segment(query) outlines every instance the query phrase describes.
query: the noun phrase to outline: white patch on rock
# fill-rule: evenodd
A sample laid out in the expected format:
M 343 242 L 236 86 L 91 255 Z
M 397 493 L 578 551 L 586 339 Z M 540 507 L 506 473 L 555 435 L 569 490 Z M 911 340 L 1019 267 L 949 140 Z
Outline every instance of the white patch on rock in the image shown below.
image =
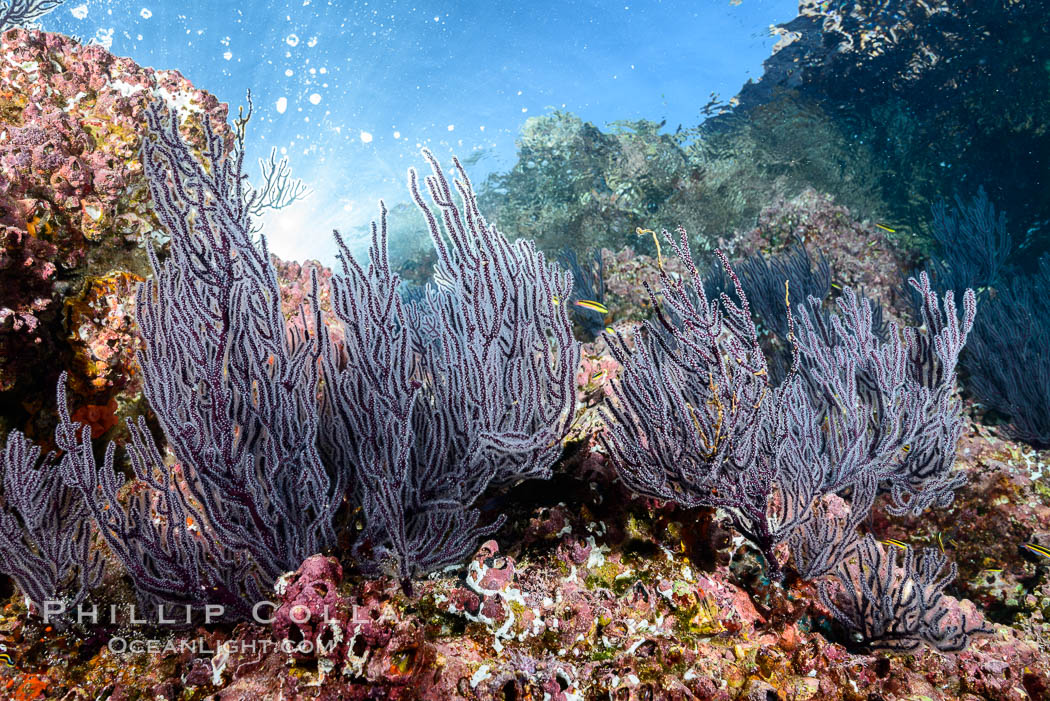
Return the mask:
M 610 547 L 602 545 L 600 546 L 596 544 L 594 536 L 588 536 L 587 542 L 591 549 L 586 566 L 589 569 L 599 567 L 605 564 L 604 552 L 609 552 Z
M 281 575 L 275 582 L 274 587 L 275 594 L 279 596 L 284 596 L 291 581 L 295 577 L 295 572 L 288 572 Z
M 483 665 L 471 676 L 470 683 L 472 689 L 477 687 L 484 680 L 491 678 L 491 674 L 489 674 L 489 665 Z

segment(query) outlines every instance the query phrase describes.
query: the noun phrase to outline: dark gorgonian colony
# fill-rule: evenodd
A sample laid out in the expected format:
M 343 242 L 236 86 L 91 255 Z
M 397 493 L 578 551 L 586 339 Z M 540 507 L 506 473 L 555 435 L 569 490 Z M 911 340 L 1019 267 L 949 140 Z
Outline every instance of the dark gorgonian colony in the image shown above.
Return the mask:
M 425 151 L 434 172 L 421 183 L 434 205 L 427 204 L 414 170 L 410 175 L 413 195 L 426 216 L 438 255 L 436 281 L 424 295 L 405 303 L 387 258 L 385 215 L 374 229 L 369 268 L 356 263 L 340 240 L 343 275 L 332 278 L 332 309 L 343 330 L 343 342 L 334 343 L 321 316 L 316 278 L 308 306 L 290 321 L 282 315 L 280 290 L 265 244 L 253 241 L 252 217 L 266 207 L 284 204 L 281 173 L 252 190 L 242 170 L 245 118 L 237 120 L 233 150 L 205 121 L 200 158 L 180 134 L 178 121 L 158 104 L 151 107 L 141 156 L 158 217 L 171 236 L 170 256 L 162 263 L 152 253 L 153 279 L 139 287 L 135 310 L 145 346 L 139 357 L 145 394 L 167 439 L 166 452 L 157 446 L 144 417 L 129 423 L 133 484 L 125 496 L 111 443 L 97 465 L 88 428 L 71 422 L 61 381 L 56 446 L 62 454 L 40 464 L 39 453 L 19 432 L 12 432 L 3 458 L 4 490 L 0 506 L 0 570 L 12 576 L 31 601 L 82 600 L 99 579 L 98 551 L 90 546 L 93 529 L 128 572 L 142 606 L 222 604 L 231 615 L 244 618 L 269 592 L 278 575 L 336 544 L 335 515 L 345 501 L 364 518 L 354 546 L 364 568 L 396 576 L 407 588 L 412 577 L 461 560 L 502 522 L 482 523 L 474 502 L 487 487 L 548 475 L 571 419 L 579 352 L 565 308 L 573 281 L 526 241 L 510 244 L 479 214 L 471 185 L 457 162 L 459 204 L 438 163 Z
M 661 274 L 660 298 L 650 290 L 656 315 L 635 338 L 633 349 L 620 337 L 612 349 L 624 368 L 612 402 L 604 408 L 609 432 L 600 438 L 626 483 L 639 493 L 689 506 L 719 507 L 729 514 L 735 527 L 762 552 L 771 579 L 783 578 L 780 545 L 787 544 L 795 571 L 804 579 L 819 579 L 821 601 L 864 642 L 907 649 L 925 642 L 941 650 L 961 649 L 975 632 L 986 632 L 981 622 L 953 616 L 942 593 L 956 573 L 939 551 L 929 549 L 917 557 L 909 548 L 900 560 L 872 536 L 858 533 L 880 491 L 889 494 L 889 512 L 918 514 L 931 506 L 948 506 L 963 478 L 952 469 L 963 420 L 954 391 L 955 362 L 974 320 L 976 303 L 971 289 L 963 295 L 963 315 L 959 320 L 952 292 L 944 294 L 943 309 L 925 274 L 911 282 L 921 297 L 921 330 L 891 326 L 884 341 L 874 332 L 872 305 L 847 289 L 837 301 L 837 314 L 821 314 L 820 300 L 812 296 L 798 307 L 798 324 L 791 310 L 790 287 L 781 288 L 794 360 L 781 383 L 772 382 L 746 295 L 728 260 L 719 254 L 736 295 L 709 299 L 683 230 L 679 239 L 666 236 L 686 266 L 684 279 Z M 848 508 L 832 508 L 836 499 L 847 501 Z
M 63 0 L 0 0 L 0 31 L 4 31 L 13 27 L 29 27 L 41 17 L 51 11 L 60 4 Z
M 990 413 L 1006 420 L 1004 428 L 1011 437 L 1039 448 L 1050 447 L 1050 254 L 1044 252 L 1035 261 L 1031 239 L 1016 242 L 1010 233 L 1005 213 L 996 209 L 982 187 L 969 202 L 956 195 L 954 208 L 942 201 L 933 206 L 931 233 L 939 247 L 926 266 L 936 289 L 973 287 L 981 294 L 982 313 L 976 322 L 968 345 L 961 357 L 961 365 L 965 369 L 967 387 Z
M 563 300 L 570 296 L 572 277 L 547 261 L 530 240 L 511 243 L 481 217 L 467 174 L 456 160 L 459 207 L 435 158 L 424 150 L 434 172 L 423 183 L 436 209 L 427 205 L 414 170 L 409 172 L 411 194 L 424 214 L 437 251 L 435 282 L 409 301 L 404 301 L 388 260 L 385 209 L 378 226 L 373 224 L 369 267 L 365 270 L 350 254 L 337 233 L 343 275 L 332 277 L 332 309 L 344 328 L 345 341 L 336 347 L 322 325 L 320 339 L 324 386 L 320 443 L 328 464 L 345 474 L 353 503 L 362 506 L 364 528 L 356 543 L 366 569 L 390 571 L 407 586 L 410 578 L 469 556 L 482 536 L 496 531 L 503 519 L 484 525 L 473 504 L 489 486 L 509 485 L 524 479 L 548 477 L 571 422 L 579 351 Z
M 99 549 L 91 547 L 93 530 L 127 571 L 142 605 L 222 603 L 233 616 L 247 616 L 280 574 L 336 544 L 336 515 L 345 502 L 360 515 L 352 552 L 366 571 L 394 576 L 410 591 L 410 579 L 463 559 L 503 522 L 484 523 L 473 505 L 487 488 L 548 476 L 571 420 L 579 355 L 567 311 L 574 281 L 525 240 L 511 244 L 483 219 L 463 168 L 451 185 L 427 151 L 432 173 L 422 181 L 410 170 L 410 190 L 426 219 L 438 257 L 434 280 L 422 293 L 404 295 L 387 259 L 386 209 L 373 227 L 368 268 L 354 259 L 337 233 L 342 271 L 331 279 L 332 311 L 344 334 L 336 343 L 321 313 L 315 277 L 308 306 L 286 321 L 266 245 L 254 243 L 251 220 L 262 208 L 283 204 L 279 176 L 252 190 L 242 171 L 245 118 L 237 120 L 233 150 L 204 123 L 204 146 L 197 158 L 170 113 L 153 105 L 142 159 L 159 219 L 171 235 L 170 256 L 162 263 L 151 253 L 154 278 L 139 288 L 136 311 L 145 346 L 139 357 L 146 396 L 167 439 L 166 452 L 158 448 L 143 417 L 129 424 L 133 483 L 123 495 L 111 443 L 97 465 L 88 428 L 71 422 L 60 382 L 56 456 L 45 458 L 19 432 L 12 432 L 2 458 L 3 496 L 0 502 L 0 570 L 12 576 L 29 599 L 81 602 L 100 579 Z M 776 546 L 788 543 L 799 575 L 822 580 L 821 597 L 838 618 L 868 641 L 906 648 L 925 641 L 941 649 L 958 649 L 981 627 L 964 619 L 948 621 L 942 591 L 955 572 L 937 552 L 896 557 L 859 529 L 880 490 L 890 493 L 892 510 L 913 512 L 948 503 L 961 478 L 951 470 L 962 421 L 953 394 L 955 361 L 974 318 L 974 294 L 966 292 L 961 323 L 949 292 L 942 312 L 925 276 L 913 284 L 921 295 L 924 331 L 891 329 L 884 341 L 872 332 L 872 307 L 847 289 L 835 314 L 822 313 L 816 297 L 787 320 L 783 332 L 796 355 L 782 382 L 771 381 L 744 290 L 723 257 L 736 296 L 709 300 L 683 234 L 674 245 L 691 275 L 687 280 L 663 275 L 656 320 L 638 333 L 633 350 L 621 339 L 613 347 L 624 370 L 606 414 L 608 431 L 601 439 L 629 486 L 643 494 L 692 506 L 721 507 L 762 553 L 774 579 L 783 576 Z M 846 517 L 829 505 L 834 498 L 850 502 Z

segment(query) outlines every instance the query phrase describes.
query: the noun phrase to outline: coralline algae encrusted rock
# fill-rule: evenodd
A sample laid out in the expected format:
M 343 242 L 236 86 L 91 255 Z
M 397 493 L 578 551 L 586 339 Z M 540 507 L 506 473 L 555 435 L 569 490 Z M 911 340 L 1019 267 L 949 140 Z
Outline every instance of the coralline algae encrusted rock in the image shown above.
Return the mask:
M 10 689 L 43 687 L 58 697 L 77 687 L 93 698 L 108 687 L 118 699 L 149 691 L 151 698 L 214 698 L 419 699 L 466 699 L 549 698 L 555 701 L 591 699 L 787 699 L 807 701 L 860 701 L 873 698 L 986 699 L 1026 700 L 1044 697 L 1050 681 L 1050 650 L 1045 649 L 1045 629 L 997 625 L 995 635 L 976 639 L 968 651 L 949 656 L 922 649 L 912 654 L 859 653 L 844 647 L 809 583 L 795 582 L 776 588 L 726 560 L 753 560 L 735 541 L 723 546 L 713 565 L 703 565 L 684 523 L 696 522 L 696 514 L 610 498 L 598 504 L 582 490 L 564 489 L 565 504 L 520 509 L 509 530 L 518 535 L 484 543 L 468 563 L 418 582 L 418 597 L 405 597 L 394 580 L 344 577 L 334 560 L 317 555 L 283 578 L 274 599 L 283 613 L 300 604 L 315 615 L 329 605 L 347 631 L 332 659 L 262 647 L 264 641 L 316 639 L 319 629 L 282 623 L 269 628 L 247 623 L 230 630 L 185 632 L 175 638 L 204 639 L 209 652 L 114 655 L 103 642 L 81 642 L 48 636 L 36 622 L 20 623 Z M 48 651 L 50 666 L 42 670 L 31 666 L 31 650 Z
M 36 237 L 35 232 L 36 226 L 28 219 L 17 201 L 5 197 L 4 192 L 10 189 L 10 182 L 0 179 L 0 391 L 5 391 L 14 385 L 15 377 L 10 368 L 16 355 L 28 353 L 43 356 L 53 349 L 55 339 L 48 332 L 41 318 L 54 317 L 52 293 L 56 277 L 55 259 L 59 250 L 54 244 Z
M 65 298 L 65 324 L 68 331 L 70 344 L 82 350 L 73 357 L 75 375 L 73 390 L 87 399 L 94 395 L 109 396 L 111 402 L 117 402 L 114 393 L 124 391 L 136 396 L 140 390 L 140 382 L 134 361 L 136 350 L 142 346 L 134 324 L 134 297 L 137 285 L 145 279 L 133 272 L 117 271 L 107 275 L 86 277 L 78 294 Z
M 138 67 L 131 59 L 114 56 L 98 45 L 86 46 L 66 36 L 13 28 L 0 34 L 0 290 L 0 391 L 21 402 L 24 394 L 53 384 L 60 369 L 71 369 L 74 390 L 83 403 L 104 407 L 123 389 L 132 353 L 115 350 L 114 323 L 113 307 L 129 307 L 134 284 L 113 284 L 120 277 L 147 275 L 145 244 L 162 242 L 143 176 L 138 152 L 145 129 L 143 109 L 153 98 L 162 98 L 188 118 L 184 128 L 192 138 L 204 118 L 226 134 L 227 105 L 193 86 L 177 72 Z
M 275 268 L 282 297 L 282 312 L 289 322 L 297 325 L 301 323 L 300 308 L 305 304 L 309 314 L 309 299 L 311 288 L 311 275 L 316 273 L 319 289 L 319 302 L 324 315 L 323 319 L 334 344 L 341 344 L 343 337 L 343 327 L 331 312 L 331 280 L 333 273 L 332 269 L 315 260 L 308 260 L 302 263 L 294 261 L 284 261 L 271 253 L 271 261 Z
M 417 619 L 405 615 L 403 607 L 383 581 L 367 581 L 351 587 L 343 587 L 343 569 L 335 558 L 316 555 L 307 559 L 297 571 L 284 574 L 274 586 L 279 605 L 274 614 L 273 631 L 274 641 L 282 645 L 278 651 L 288 659 L 316 665 L 319 683 L 326 679 L 337 687 L 347 684 L 374 684 L 393 689 L 411 684 L 415 687 L 425 683 L 424 671 L 433 661 L 433 649 L 425 644 L 422 625 Z
M 275 584 L 275 592 L 281 596 L 281 604 L 274 614 L 273 629 L 278 639 L 287 641 L 297 647 L 290 653 L 300 659 L 317 659 L 320 666 L 330 672 L 347 655 L 347 643 L 350 633 L 351 604 L 338 593 L 338 587 L 342 580 L 343 572 L 338 560 L 317 555 L 306 559 L 296 572 L 283 575 Z
M 601 250 L 605 273 L 605 281 L 607 293 L 606 306 L 611 310 L 613 319 L 617 321 L 633 320 L 638 321 L 646 318 L 650 315 L 651 300 L 645 288 L 647 282 L 654 291 L 658 288 L 658 280 L 661 269 L 665 269 L 674 276 L 684 275 L 685 269 L 680 260 L 674 256 L 662 256 L 656 257 L 636 253 L 632 247 L 625 247 L 617 251 L 606 249 Z M 658 232 L 659 239 L 663 242 L 663 236 Z
M 776 254 L 784 251 L 794 242 L 805 244 L 811 251 L 820 250 L 826 255 L 831 269 L 833 283 L 840 288 L 853 287 L 882 302 L 884 308 L 895 303 L 905 265 L 886 232 L 871 222 L 858 220 L 848 208 L 835 202 L 831 196 L 809 188 L 791 199 L 779 198 L 761 211 L 756 227 L 735 236 L 730 244 L 735 251 L 734 259 L 758 252 Z

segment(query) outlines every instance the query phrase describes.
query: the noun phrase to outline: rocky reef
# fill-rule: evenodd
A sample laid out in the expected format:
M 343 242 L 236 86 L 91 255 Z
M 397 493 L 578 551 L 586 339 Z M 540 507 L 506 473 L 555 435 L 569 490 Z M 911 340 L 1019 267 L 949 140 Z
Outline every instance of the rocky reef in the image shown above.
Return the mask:
M 959 574 L 948 592 L 958 612 L 981 612 L 993 630 L 959 653 L 878 651 L 859 644 L 822 603 L 814 585 L 789 574 L 783 583 L 770 582 L 759 554 L 717 510 L 683 508 L 631 495 L 619 480 L 596 436 L 603 426 L 598 410 L 621 369 L 603 338 L 582 346 L 573 419 L 551 482 L 527 481 L 503 492 L 493 489 L 476 503 L 488 523 L 501 513 L 507 520 L 470 558 L 416 581 L 410 594 L 394 577 L 366 576 L 353 558 L 316 554 L 280 577 L 252 622 L 175 625 L 106 618 L 66 629 L 47 623 L 9 588 L 0 615 L 0 697 L 15 699 L 453 699 L 715 699 L 719 700 L 1050 699 L 1050 559 L 1023 544 L 1050 545 L 1050 454 L 1010 440 L 977 421 L 981 414 L 969 398 L 956 468 L 967 478 L 950 507 L 915 517 L 887 517 L 885 495 L 876 502 L 867 530 L 885 542 L 937 548 L 958 564 Z M 174 72 L 152 71 L 57 35 L 11 30 L 0 36 L 0 52 L 14 58 L 0 66 L 0 283 L 0 376 L 7 424 L 45 441 L 49 392 L 60 369 L 70 370 L 73 418 L 89 427 L 91 438 L 113 437 L 120 416 L 140 412 L 133 294 L 147 272 L 145 245 L 165 249 L 138 160 L 144 109 L 154 95 L 224 130 L 227 108 Z M 798 242 L 823 252 L 833 272 L 833 286 L 860 286 L 896 319 L 909 314 L 898 294 L 901 272 L 910 262 L 890 233 L 817 190 L 785 193 L 756 214 L 758 221 L 721 241 L 733 257 L 778 253 Z M 641 170 L 623 170 L 624 186 L 575 192 L 595 217 L 624 222 L 620 240 L 602 242 L 609 325 L 628 340 L 651 311 L 648 291 L 662 270 L 679 277 L 685 269 L 636 232 L 653 221 L 641 214 L 653 200 L 661 217 L 682 216 L 699 201 L 687 174 L 681 182 L 640 177 L 649 153 L 678 146 L 639 127 L 605 143 L 626 153 Z M 272 261 L 290 328 L 317 277 L 320 308 L 331 311 L 331 271 L 318 264 Z M 124 575 L 111 566 L 104 572 L 103 599 L 125 611 L 133 597 Z M 587 126 L 562 116 L 559 128 L 585 134 Z M 128 485 L 119 496 L 130 503 L 139 491 Z M 184 136 L 197 139 L 192 118 Z
M 1031 534 L 1050 531 L 1050 498 L 1033 476 L 1048 467 L 1045 457 L 996 438 L 974 425 L 964 439 L 960 463 L 972 480 L 951 510 L 932 520 L 882 529 L 876 515 L 879 536 L 946 547 L 962 566 L 956 594 L 972 598 L 995 623 L 995 635 L 977 639 L 967 651 L 946 656 L 926 649 L 904 655 L 857 651 L 805 583 L 770 586 L 753 551 L 741 545 L 711 512 L 683 512 L 628 498 L 615 485 L 601 481 L 603 457 L 578 444 L 546 499 L 525 484 L 508 501 L 512 518 L 496 540 L 484 543 L 470 562 L 419 583 L 415 596 L 407 599 L 393 580 L 348 577 L 334 559 L 316 556 L 279 580 L 271 608 L 263 610 L 273 625 L 214 626 L 178 633 L 114 626 L 91 637 L 55 633 L 8 604 L 0 631 L 15 666 L 0 672 L 0 687 L 9 698 L 162 698 L 166 699 L 335 698 L 617 699 L 1041 699 L 1050 691 L 1046 618 L 1050 613 L 1047 566 L 1018 556 L 1016 544 Z
M 847 144 L 848 170 L 863 163 L 865 188 L 883 201 L 875 211 L 894 222 L 894 228 L 921 235 L 927 233 L 930 205 L 957 192 L 968 198 L 983 184 L 996 205 L 1009 212 L 1017 230 L 1029 232 L 1038 251 L 1047 250 L 1046 223 L 1050 218 L 1044 183 L 1038 176 L 1050 162 L 1050 106 L 1044 86 L 1050 47 L 1045 3 L 1027 0 L 994 0 L 965 4 L 945 0 L 917 3 L 900 0 L 872 3 L 800 0 L 798 17 L 776 28 L 781 40 L 765 63 L 761 80 L 747 83 L 737 97 L 737 108 L 708 121 L 703 129 L 720 141 L 749 141 L 754 120 L 778 112 L 784 117 L 774 129 L 780 140 L 810 146 L 815 135 L 812 125 L 791 115 L 812 115 L 825 133 L 837 134 Z M 863 204 L 844 180 L 841 185 L 814 180 L 809 183 L 853 207 Z M 793 170 L 814 167 L 803 159 Z M 837 162 L 820 157 L 812 160 L 829 164 Z M 1011 90 L 1002 89 L 1007 75 Z
M 69 370 L 76 405 L 99 430 L 117 425 L 137 397 L 133 360 L 135 344 L 130 308 L 135 284 L 147 274 L 146 245 L 164 248 L 164 235 L 155 217 L 139 160 L 145 106 L 158 95 L 188 114 L 187 138 L 200 139 L 194 132 L 204 118 L 225 132 L 228 107 L 192 85 L 176 71 L 156 71 L 61 35 L 13 28 L 0 35 L 0 146 L 0 402 L 0 429 L 22 428 L 43 440 L 48 426 L 34 424 L 54 411 L 38 387 L 53 384 L 62 370 Z
M 10 699 L 85 698 L 241 699 L 245 698 L 688 699 L 1041 699 L 1050 694 L 1050 582 L 1048 561 L 1026 556 L 1019 543 L 1046 542 L 1050 529 L 1049 455 L 999 437 L 991 429 L 968 419 L 957 462 L 969 480 L 951 507 L 914 519 L 887 518 L 880 502 L 873 513 L 872 532 L 882 539 L 941 548 L 959 563 L 960 574 L 951 591 L 966 611 L 978 606 L 995 630 L 959 653 L 945 655 L 926 649 L 904 654 L 861 649 L 820 603 L 812 584 L 790 578 L 780 586 L 767 580 L 758 553 L 712 510 L 686 510 L 631 496 L 618 482 L 594 439 L 596 405 L 617 368 L 602 341 L 584 347 L 574 428 L 552 483 L 525 483 L 483 506 L 508 515 L 506 525 L 467 562 L 424 579 L 408 597 L 393 578 L 365 578 L 332 558 L 317 555 L 279 579 L 260 623 L 203 626 L 187 630 L 123 624 L 91 626 L 89 632 L 51 630 L 13 599 L 5 606 L 0 635 L 13 664 L 0 672 L 0 687 Z M 833 223 L 842 231 L 871 231 L 824 197 L 811 195 L 767 209 L 760 226 L 740 238 L 767 247 L 777 232 Z M 624 298 L 635 297 L 660 266 L 654 257 L 609 252 L 608 283 Z M 888 275 L 893 258 L 875 254 L 857 260 L 854 239 L 844 235 L 820 240 L 830 259 L 859 261 L 852 274 L 874 282 Z M 292 298 L 306 267 L 284 263 L 279 277 Z M 626 314 L 609 321 L 626 332 L 638 322 Z

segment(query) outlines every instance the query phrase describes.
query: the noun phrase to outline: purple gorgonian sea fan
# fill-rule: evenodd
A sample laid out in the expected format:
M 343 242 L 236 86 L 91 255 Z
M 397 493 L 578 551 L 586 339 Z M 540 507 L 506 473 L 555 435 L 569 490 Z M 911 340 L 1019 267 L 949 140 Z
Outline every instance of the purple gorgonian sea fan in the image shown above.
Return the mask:
M 0 461 L 0 571 L 13 579 L 33 609 L 40 613 L 46 602 L 61 602 L 70 609 L 80 604 L 101 579 L 102 567 L 101 550 L 92 547 L 93 523 L 81 492 L 63 484 L 61 476 L 66 464 L 75 458 L 71 453 L 49 454 L 41 460 L 41 449 L 17 430 L 9 433 Z M 65 400 L 65 377 L 63 373 L 59 388 L 59 411 L 67 411 Z M 58 441 L 63 449 L 69 445 L 73 436 L 64 434 Z
M 167 461 L 153 439 L 144 417 L 131 421 L 128 451 L 135 478 L 126 498 L 117 494 L 125 479 L 114 471 L 114 445 L 108 447 L 103 465 L 97 466 L 90 450 L 90 436 L 71 427 L 65 412 L 56 437 L 79 437 L 63 447 L 73 456 L 63 472 L 66 483 L 80 490 L 111 552 L 126 568 L 143 606 L 221 604 L 232 617 L 249 616 L 253 603 L 265 599 L 277 576 L 334 543 L 333 513 L 341 502 L 341 483 L 327 474 L 317 448 L 320 345 L 316 334 L 305 329 L 318 322 L 316 309 L 299 327 L 285 323 L 277 280 L 263 239 L 254 242 L 251 216 L 266 207 L 281 207 L 299 190 L 286 188 L 286 178 L 266 176 L 265 186 L 252 190 L 242 169 L 247 112 L 235 122 L 233 147 L 204 120 L 201 156 L 182 138 L 178 117 L 157 101 L 146 110 L 149 130 L 142 147 L 142 161 L 158 218 L 171 236 L 169 257 L 162 263 L 151 249 L 152 279 L 139 285 L 135 311 L 145 347 L 138 355 L 145 394 L 176 462 Z
M 948 564 L 946 556 L 936 548 L 923 548 L 919 554 L 910 547 L 899 552 L 895 547 L 885 545 L 869 534 L 857 541 L 850 557 L 840 560 L 830 575 L 818 583 L 818 595 L 823 605 L 850 630 L 857 641 L 863 644 L 897 651 L 913 651 L 925 643 L 942 653 L 964 650 L 973 636 L 994 634 L 995 630 L 974 611 L 967 612 L 963 607 L 944 596 L 944 590 L 957 577 L 956 563 Z
M 761 551 L 772 580 L 784 576 L 776 548 L 786 542 L 794 549 L 796 568 L 803 577 L 819 577 L 838 572 L 857 556 L 859 529 L 880 490 L 891 493 L 891 513 L 918 513 L 932 505 L 946 506 L 963 479 L 954 469 L 955 449 L 962 427 L 960 405 L 954 394 L 954 366 L 975 317 L 974 292 L 966 291 L 961 321 L 949 291 L 941 304 L 925 275 L 911 282 L 923 299 L 923 330 L 891 328 L 884 342 L 874 333 L 871 304 L 847 289 L 836 302 L 837 314 L 820 314 L 820 300 L 811 297 L 802 307 L 798 326 L 791 316 L 790 289 L 785 285 L 789 340 L 794 350 L 793 366 L 782 383 L 773 386 L 743 288 L 724 255 L 717 253 L 734 287 L 739 304 L 723 292 L 718 300 L 707 298 L 683 229 L 678 240 L 663 232 L 686 267 L 682 280 L 661 273 L 660 298 L 649 289 L 657 319 L 644 324 L 631 347 L 619 334 L 610 345 L 623 368 L 611 401 L 603 410 L 608 431 L 599 437 L 627 486 L 641 494 L 691 507 L 704 506 L 724 509 L 737 529 Z M 848 497 L 849 516 L 832 518 L 826 499 Z M 933 634 L 921 638 L 936 647 L 939 639 Z M 846 616 L 839 618 L 850 627 L 856 622 Z
M 712 301 L 705 294 L 702 276 L 692 257 L 685 231 L 680 229 L 680 240 L 663 233 L 685 265 L 685 277 L 677 280 L 662 270 L 660 277 L 662 300 L 647 286 L 657 318 L 644 324 L 634 339 L 633 350 L 619 333 L 609 341 L 612 352 L 624 369 L 613 385 L 613 398 L 602 410 L 607 430 L 598 436 L 626 485 L 637 493 L 690 507 L 705 506 L 724 508 L 740 531 L 762 551 L 774 579 L 780 576 L 780 564 L 772 551 L 803 519 L 819 488 L 819 478 L 803 473 L 782 492 L 779 515 L 772 515 L 774 495 L 786 470 L 812 450 L 815 422 L 805 414 L 791 416 L 775 409 L 780 404 L 796 412 L 804 394 L 796 381 L 773 387 L 746 295 L 723 253 L 718 254 L 734 286 L 739 305 L 725 294 Z
M 452 187 L 431 152 L 422 150 L 433 171 L 423 182 L 434 207 L 425 201 L 415 169 L 408 172 L 411 191 L 426 220 L 438 256 L 434 281 L 408 302 L 400 294 L 398 276 L 391 270 L 387 253 L 386 209 L 382 205 L 379 225 L 373 223 L 369 267 L 357 263 L 337 233 L 343 274 L 332 277 L 332 309 L 344 327 L 344 342 L 337 346 L 322 331 L 324 390 L 322 444 L 327 463 L 345 466 L 355 502 L 362 507 L 364 526 L 356 547 L 365 568 L 394 575 L 409 589 L 410 578 L 467 558 L 482 537 L 498 529 L 503 519 L 484 525 L 474 503 L 487 488 L 549 476 L 571 422 L 580 345 L 574 339 L 566 303 L 572 291 L 572 277 L 545 259 L 530 240 L 511 243 L 482 217 L 469 179 L 458 160 Z
M 40 17 L 50 12 L 56 7 L 61 4 L 62 0 L 0 0 L 0 32 L 5 31 L 13 27 L 20 27 L 31 28 Z
M 955 367 L 976 315 L 976 301 L 972 289 L 964 293 L 961 320 L 950 289 L 941 301 L 931 287 L 929 276 L 924 273 L 909 282 L 920 299 L 920 328 L 890 326 L 885 341 L 876 336 L 872 305 L 847 287 L 835 304 L 837 313 L 821 313 L 818 301 L 812 298 L 802 307 L 795 341 L 801 357 L 799 376 L 807 387 L 808 405 L 822 425 L 821 452 L 830 460 L 829 471 L 824 477 L 824 493 L 835 493 L 854 485 L 861 474 L 868 472 L 891 498 L 887 506 L 889 513 L 918 515 L 931 506 L 947 507 L 966 478 L 954 469 L 956 447 L 964 426 L 960 403 L 955 394 Z

